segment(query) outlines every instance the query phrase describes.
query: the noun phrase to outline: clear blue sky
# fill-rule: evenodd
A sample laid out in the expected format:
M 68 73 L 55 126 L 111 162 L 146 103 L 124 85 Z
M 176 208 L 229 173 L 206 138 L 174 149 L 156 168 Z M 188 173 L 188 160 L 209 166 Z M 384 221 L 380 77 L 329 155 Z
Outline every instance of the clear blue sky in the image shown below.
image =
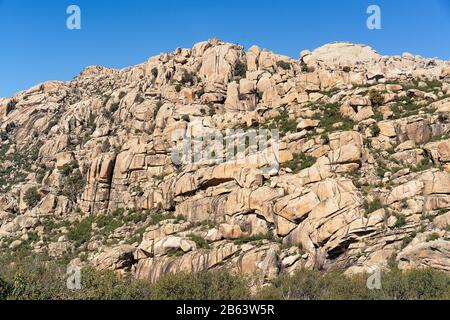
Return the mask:
M 450 59 L 450 0 L 370 0 L 190 0 L 70 0 L 0 0 L 0 96 L 8 96 L 46 80 L 70 80 L 88 65 L 101 65 L 109 67 L 120 68 L 143 62 L 149 57 L 162 52 L 172 51 L 177 47 L 191 47 L 194 43 L 214 37 L 227 41 L 242 44 L 247 48 L 254 44 L 296 58 L 302 49 L 313 49 L 332 41 L 349 41 L 368 44 L 383 54 L 400 54 L 406 51 L 425 56 Z M 82 31 L 69 31 L 66 27 L 66 8 L 71 4 L 80 5 L 82 12 Z M 382 30 L 372 32 L 366 28 L 366 9 L 371 4 L 378 4 L 382 10 Z

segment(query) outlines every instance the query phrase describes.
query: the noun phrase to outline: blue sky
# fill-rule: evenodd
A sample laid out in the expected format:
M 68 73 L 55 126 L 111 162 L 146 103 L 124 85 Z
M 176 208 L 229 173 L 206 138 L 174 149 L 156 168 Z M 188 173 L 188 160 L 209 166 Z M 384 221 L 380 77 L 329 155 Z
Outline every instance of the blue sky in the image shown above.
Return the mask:
M 406 51 L 425 56 L 450 59 L 450 0 L 370 0 L 190 0 L 70 0 L 0 0 L 0 96 L 8 96 L 46 80 L 70 80 L 88 65 L 101 65 L 109 67 L 120 68 L 143 62 L 149 57 L 162 52 L 172 51 L 177 47 L 191 47 L 195 43 L 213 37 L 243 45 L 247 48 L 254 44 L 296 58 L 302 49 L 313 49 L 332 41 L 348 41 L 367 44 L 386 55 L 400 54 Z M 372 4 L 380 5 L 382 12 L 382 30 L 371 31 L 366 28 L 366 8 Z M 66 28 L 66 8 L 72 4 L 79 5 L 82 11 L 82 30 L 71 31 Z

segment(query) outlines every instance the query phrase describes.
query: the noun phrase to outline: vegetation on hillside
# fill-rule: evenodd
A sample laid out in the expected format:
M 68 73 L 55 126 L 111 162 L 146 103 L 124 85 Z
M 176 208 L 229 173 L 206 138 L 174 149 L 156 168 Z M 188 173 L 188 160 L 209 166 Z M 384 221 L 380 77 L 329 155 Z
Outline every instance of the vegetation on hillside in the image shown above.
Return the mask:
M 274 300 L 332 300 L 355 299 L 361 300 L 374 299 L 416 300 L 421 299 L 450 299 L 450 275 L 442 272 L 426 269 L 403 272 L 395 268 L 391 271 L 383 273 L 381 277 L 382 288 L 378 290 L 369 290 L 366 285 L 367 275 L 348 277 L 341 272 L 299 271 L 293 275 L 284 275 L 277 278 L 270 285 L 253 292 L 250 288 L 254 279 L 224 271 L 214 271 L 196 274 L 183 273 L 165 276 L 153 284 L 146 281 L 136 280 L 129 277 L 119 278 L 112 272 L 98 272 L 90 268 L 83 269 L 81 275 L 81 290 L 67 290 L 67 277 L 65 265 L 38 255 L 27 255 L 23 253 L 21 257 L 15 256 L 13 261 L 9 256 L 3 255 L 0 259 L 0 300 L 63 300 L 67 299 L 96 300 L 249 300 L 253 299 Z

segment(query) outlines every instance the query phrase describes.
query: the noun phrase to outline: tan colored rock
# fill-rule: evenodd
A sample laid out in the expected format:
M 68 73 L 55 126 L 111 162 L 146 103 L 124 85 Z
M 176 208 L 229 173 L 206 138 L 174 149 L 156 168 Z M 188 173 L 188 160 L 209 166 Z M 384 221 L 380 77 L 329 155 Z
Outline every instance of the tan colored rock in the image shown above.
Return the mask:
M 101 254 L 96 257 L 93 261 L 96 268 L 103 271 L 108 270 L 117 270 L 130 268 L 133 263 L 133 255 L 135 248 L 127 245 L 123 245 L 115 248 L 112 248 Z
M 241 238 L 243 235 L 242 231 L 239 225 L 233 225 L 225 224 L 221 224 L 219 227 L 219 231 L 224 238 L 226 239 L 233 240 Z
M 402 270 L 406 270 L 426 268 L 432 268 L 446 271 L 450 271 L 450 242 L 443 240 L 436 240 L 436 241 L 421 243 L 413 246 L 409 246 L 400 253 L 397 258 L 399 262 L 399 268 Z
M 391 138 L 394 137 L 396 137 L 396 132 L 394 124 L 391 122 L 390 122 L 385 121 L 377 123 L 377 124 L 380 130 L 380 134 Z
M 361 162 L 361 159 L 362 151 L 360 146 L 348 144 L 339 149 L 331 151 L 330 152 L 328 156 L 329 159 L 332 164 L 340 164 L 353 163 L 357 163 Z
M 66 165 L 76 160 L 73 153 L 71 152 L 66 152 L 64 153 L 59 153 L 56 158 L 56 167 L 59 169 L 61 169 Z
M 213 45 L 205 50 L 202 55 L 202 66 L 199 73 L 201 77 L 205 78 L 206 81 L 212 83 L 224 84 L 228 82 L 232 76 L 233 71 L 237 62 L 242 54 L 242 50 L 240 47 L 229 44 L 225 44 L 220 42 L 213 43 Z
M 390 205 L 396 202 L 411 198 L 419 194 L 421 194 L 424 187 L 424 185 L 422 181 L 418 181 L 414 180 L 402 185 L 401 185 L 393 189 L 389 195 L 386 201 L 387 204 Z
M 440 78 L 443 79 L 450 77 L 450 67 L 446 67 L 442 69 L 441 73 Z
M 308 119 L 300 121 L 297 127 L 298 130 L 302 130 L 307 129 L 307 130 L 315 128 L 319 126 L 320 122 L 319 120 L 313 120 Z

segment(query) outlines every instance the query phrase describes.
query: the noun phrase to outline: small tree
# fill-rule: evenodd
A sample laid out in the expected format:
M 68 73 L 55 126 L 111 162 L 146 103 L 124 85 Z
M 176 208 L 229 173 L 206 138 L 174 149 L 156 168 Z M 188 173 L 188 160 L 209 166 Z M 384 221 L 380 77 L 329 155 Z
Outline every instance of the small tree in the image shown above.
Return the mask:
M 158 72 L 159 73 L 157 68 L 155 66 L 151 71 L 152 76 L 155 78 L 158 76 Z
M 26 191 L 23 198 L 25 202 L 29 208 L 33 208 L 40 202 L 41 198 L 36 187 L 32 187 Z
M 235 66 L 234 72 L 234 76 L 240 78 L 245 78 L 246 76 L 247 69 L 247 65 L 241 61 L 237 61 L 237 62 Z
M 290 70 L 291 68 L 291 64 L 285 61 L 278 61 L 277 64 L 277 66 L 284 70 Z
M 379 91 L 375 90 L 371 90 L 369 93 L 369 95 L 371 102 L 373 106 L 381 106 L 384 102 L 384 97 Z

